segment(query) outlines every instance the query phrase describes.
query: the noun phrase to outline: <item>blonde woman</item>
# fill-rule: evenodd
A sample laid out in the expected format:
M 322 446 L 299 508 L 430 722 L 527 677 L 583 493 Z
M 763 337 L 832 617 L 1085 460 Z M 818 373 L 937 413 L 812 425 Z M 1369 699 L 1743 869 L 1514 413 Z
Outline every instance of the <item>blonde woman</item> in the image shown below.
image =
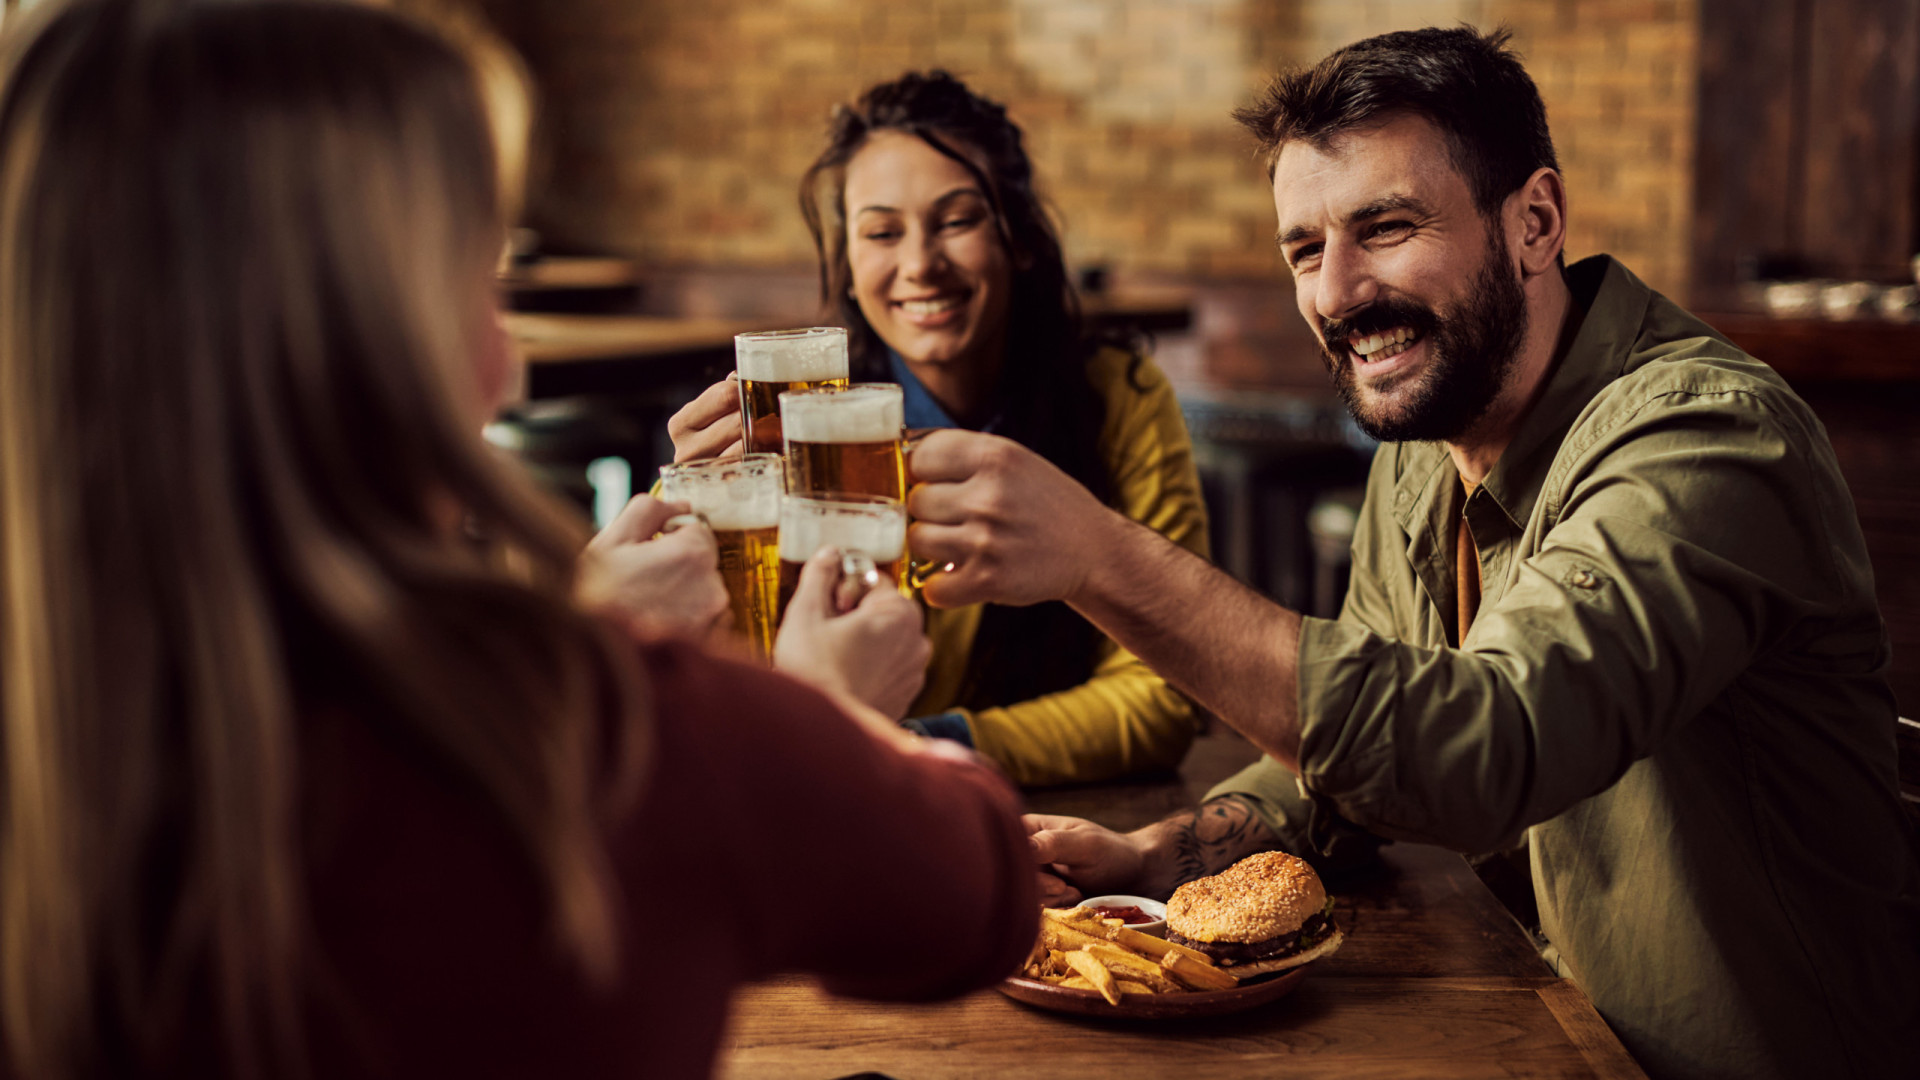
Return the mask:
M 643 638 L 575 601 L 579 525 L 486 452 L 474 431 L 505 382 L 489 280 L 506 203 L 485 84 L 471 54 L 398 15 L 350 3 L 84 0 L 38 5 L 0 40 L 0 686 L 5 701 L 0 801 L 0 1074 L 15 1076 L 706 1076 L 732 985 L 776 970 L 811 970 L 847 993 L 926 997 L 984 985 L 1016 964 L 1033 938 L 1034 882 L 1011 794 L 985 769 L 848 716 L 859 687 L 821 675 L 831 696 L 684 645 Z M 884 647 L 914 615 L 883 596 L 835 618 L 825 560 L 802 585 L 803 660 L 870 648 L 877 664 L 913 668 L 926 653 Z M 947 932 L 862 949 L 858 933 L 921 895 L 941 896 Z

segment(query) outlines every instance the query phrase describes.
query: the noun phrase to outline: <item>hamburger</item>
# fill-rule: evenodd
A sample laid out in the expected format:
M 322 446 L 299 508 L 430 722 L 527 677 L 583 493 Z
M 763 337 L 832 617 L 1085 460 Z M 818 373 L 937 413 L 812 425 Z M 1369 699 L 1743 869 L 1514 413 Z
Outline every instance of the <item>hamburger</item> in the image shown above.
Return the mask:
M 1252 855 L 1217 875 L 1188 882 L 1176 889 L 1166 904 L 1166 939 L 1204 953 L 1242 980 L 1296 967 L 1334 952 L 1345 938 L 1332 919 L 1333 905 L 1314 869 L 1302 859 L 1278 851 Z

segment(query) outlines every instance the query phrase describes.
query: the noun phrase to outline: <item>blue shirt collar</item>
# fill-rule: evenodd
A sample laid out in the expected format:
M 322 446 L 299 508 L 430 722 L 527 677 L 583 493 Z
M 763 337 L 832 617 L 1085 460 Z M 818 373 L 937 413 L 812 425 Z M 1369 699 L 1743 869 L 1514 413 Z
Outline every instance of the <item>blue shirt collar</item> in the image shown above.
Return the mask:
M 910 430 L 945 428 L 959 428 L 964 426 L 953 419 L 913 373 L 900 355 L 889 347 L 886 354 L 893 379 L 902 387 L 904 426 Z M 978 431 L 993 433 L 1001 421 L 1001 415 L 997 412 Z

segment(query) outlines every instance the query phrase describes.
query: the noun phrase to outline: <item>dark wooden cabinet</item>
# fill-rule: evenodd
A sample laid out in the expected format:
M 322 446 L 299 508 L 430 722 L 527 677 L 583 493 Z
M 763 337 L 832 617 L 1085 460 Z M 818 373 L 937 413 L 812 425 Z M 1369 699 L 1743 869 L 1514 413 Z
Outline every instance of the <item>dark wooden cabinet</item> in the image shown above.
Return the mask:
M 1892 281 L 1909 275 L 1909 258 L 1920 249 L 1920 0 L 1702 0 L 1693 233 L 1692 302 L 1725 309 L 1736 301 L 1738 283 L 1771 265 L 1817 276 Z

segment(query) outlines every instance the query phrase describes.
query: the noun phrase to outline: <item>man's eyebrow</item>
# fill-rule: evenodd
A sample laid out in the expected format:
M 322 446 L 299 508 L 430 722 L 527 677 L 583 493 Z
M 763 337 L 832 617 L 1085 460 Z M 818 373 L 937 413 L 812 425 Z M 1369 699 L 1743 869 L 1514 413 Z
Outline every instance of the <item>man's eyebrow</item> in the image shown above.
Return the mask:
M 1395 212 L 1411 212 L 1424 215 L 1429 212 L 1426 204 L 1410 195 L 1395 193 L 1375 200 L 1360 207 L 1346 215 L 1343 224 L 1349 226 L 1368 219 Z M 1282 248 L 1315 235 L 1314 230 L 1304 225 L 1296 225 L 1277 237 L 1276 244 Z

